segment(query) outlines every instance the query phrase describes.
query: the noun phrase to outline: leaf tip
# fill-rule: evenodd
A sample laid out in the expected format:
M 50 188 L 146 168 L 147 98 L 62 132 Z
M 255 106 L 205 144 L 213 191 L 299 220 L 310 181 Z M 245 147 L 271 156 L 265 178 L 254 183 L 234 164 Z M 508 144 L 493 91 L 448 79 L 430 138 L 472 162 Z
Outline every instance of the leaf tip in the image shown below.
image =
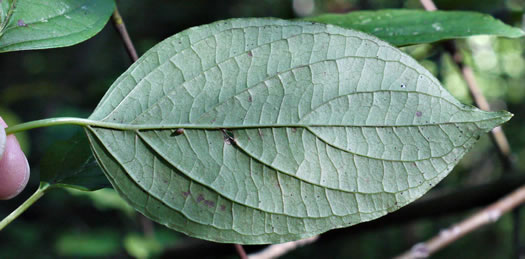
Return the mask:
M 503 110 L 503 111 L 494 112 L 495 114 L 494 119 L 494 124 L 492 128 L 499 126 L 509 121 L 509 120 L 515 115 L 511 113 Z
M 501 116 L 502 120 L 501 124 L 503 124 L 510 120 L 514 115 L 514 114 L 507 111 L 501 111 L 499 112 L 500 114 L 500 118 Z

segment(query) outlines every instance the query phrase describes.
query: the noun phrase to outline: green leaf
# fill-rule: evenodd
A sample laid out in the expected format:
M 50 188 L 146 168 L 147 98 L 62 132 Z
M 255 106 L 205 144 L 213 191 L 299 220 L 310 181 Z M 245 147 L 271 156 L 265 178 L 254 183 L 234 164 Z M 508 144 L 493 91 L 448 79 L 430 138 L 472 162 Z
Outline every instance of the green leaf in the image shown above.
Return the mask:
M 300 239 L 330 230 L 372 220 L 396 210 L 420 197 L 449 173 L 482 134 L 512 117 L 508 112 L 487 112 L 461 104 L 448 93 L 431 74 L 406 54 L 373 36 L 331 25 L 272 19 L 233 19 L 192 28 L 168 38 L 150 50 L 117 79 L 90 117 L 94 122 L 86 128 L 95 155 L 115 190 L 141 213 L 162 224 L 192 236 L 215 241 L 247 244 L 276 243 Z
M 86 40 L 98 33 L 105 26 L 115 7 L 114 0 L 55 0 L 51 1 L 29 0 L 18 0 L 12 16 L 9 20 L 6 27 L 0 32 L 0 52 L 37 49 L 43 49 L 70 46 Z M 2 14 L 8 12 L 6 5 L 1 4 Z
M 46 182 L 53 186 L 72 188 L 87 191 L 92 191 L 111 186 L 101 170 L 92 154 L 91 154 L 87 137 L 83 134 L 78 134 L 73 137 L 65 141 L 61 141 L 57 142 L 50 147 L 44 155 L 40 167 L 41 181 Z
M 491 35 L 515 38 L 524 36 L 525 34 L 522 30 L 505 24 L 489 15 L 474 12 L 460 11 L 436 11 L 430 12 L 422 10 L 398 9 L 391 10 L 367 11 L 358 11 L 345 14 L 328 14 L 306 18 L 305 20 L 335 25 L 351 29 L 359 30 L 371 34 L 396 46 L 401 46 L 433 42 L 441 40 L 448 39 L 467 37 L 475 35 Z

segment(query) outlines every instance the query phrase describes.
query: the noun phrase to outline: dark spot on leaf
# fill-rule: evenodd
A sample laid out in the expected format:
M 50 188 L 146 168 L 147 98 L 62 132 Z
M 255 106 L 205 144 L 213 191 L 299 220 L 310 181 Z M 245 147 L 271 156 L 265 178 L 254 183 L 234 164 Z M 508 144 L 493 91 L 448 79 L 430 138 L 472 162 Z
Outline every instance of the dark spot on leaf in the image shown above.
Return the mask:
M 182 194 L 185 198 L 191 195 L 190 191 L 186 191 L 188 192 L 182 192 Z
M 475 137 L 477 141 L 478 140 L 480 139 L 480 135 L 479 135 Z
M 176 130 L 170 134 L 171 137 L 176 136 L 183 134 L 184 134 L 184 129 L 182 128 L 180 128 Z
M 248 51 L 247 54 L 249 57 L 253 57 L 253 55 L 252 51 Z
M 205 200 L 204 203 L 206 206 L 211 207 L 209 208 L 215 207 L 215 202 L 209 200 Z
M 223 132 L 224 142 L 228 145 L 236 144 L 236 140 L 234 138 L 233 132 L 229 130 L 221 129 L 222 134 Z
M 253 100 L 251 96 L 248 97 L 248 102 L 252 102 Z
M 201 202 L 201 201 L 205 200 L 202 194 L 199 194 L 197 198 L 197 203 Z
M 262 129 L 258 129 L 258 135 L 262 138 L 264 135 L 262 131 L 260 130 Z
M 221 211 L 225 211 L 226 207 L 225 205 L 221 205 L 220 208 Z
M 422 116 L 422 112 L 421 111 L 417 111 L 416 114 L 417 117 L 421 117 Z
M 217 120 L 215 119 L 214 119 L 210 122 L 213 123 Z
M 293 128 L 291 129 L 292 133 L 295 133 L 297 130 L 297 128 Z
M 26 24 L 25 23 L 22 19 L 21 19 L 19 19 L 17 23 L 18 26 L 25 27 L 28 25 Z
M 400 88 L 406 88 L 406 86 L 403 82 L 400 86 L 402 87 Z

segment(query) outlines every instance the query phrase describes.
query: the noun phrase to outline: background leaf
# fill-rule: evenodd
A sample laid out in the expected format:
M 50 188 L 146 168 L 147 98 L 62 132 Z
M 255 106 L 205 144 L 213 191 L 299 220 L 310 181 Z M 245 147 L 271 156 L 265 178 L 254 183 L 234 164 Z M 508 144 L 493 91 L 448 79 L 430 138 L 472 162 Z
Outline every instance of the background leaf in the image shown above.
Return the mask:
M 428 12 L 424 10 L 396 9 L 387 10 L 369 11 L 357 11 L 344 14 L 327 14 L 314 17 L 305 18 L 305 20 L 336 25 L 369 33 L 396 46 L 401 46 L 433 42 L 446 39 L 466 37 L 477 35 L 491 35 L 508 37 L 512 38 L 521 37 L 525 35 L 522 30 L 505 24 L 489 15 L 474 12 L 460 11 L 438 11 Z
M 115 7 L 114 0 L 59 0 L 49 1 L 27 0 L 18 0 L 15 10 L 5 29 L 0 34 L 0 52 L 23 50 L 52 48 L 70 46 L 81 42 L 90 38 L 99 32 L 106 24 Z M 6 13 L 8 8 L 2 3 L 2 13 Z
M 68 140 L 58 142 L 52 145 L 44 155 L 40 167 L 41 181 L 46 182 L 52 185 L 88 191 L 92 191 L 107 187 L 111 187 L 109 183 L 90 151 L 87 137 L 83 134 L 78 134 Z
M 335 26 L 273 19 L 232 19 L 189 29 L 167 39 L 147 52 L 114 83 L 89 119 L 100 122 L 86 129 L 95 154 L 114 188 L 136 209 L 154 220 L 192 236 L 215 241 L 249 244 L 260 243 L 277 243 L 307 237 L 335 228 L 348 226 L 380 217 L 419 198 L 446 175 L 482 134 L 511 118 L 507 112 L 486 112 L 461 104 L 448 93 L 431 74 L 406 54 L 373 36 Z

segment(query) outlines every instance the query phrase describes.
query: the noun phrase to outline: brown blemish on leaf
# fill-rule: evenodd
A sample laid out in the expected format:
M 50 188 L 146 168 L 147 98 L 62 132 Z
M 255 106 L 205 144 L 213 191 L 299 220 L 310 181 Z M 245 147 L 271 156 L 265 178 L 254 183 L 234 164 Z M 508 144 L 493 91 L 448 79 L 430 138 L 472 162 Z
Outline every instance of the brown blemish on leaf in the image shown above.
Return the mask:
M 182 192 L 182 195 L 186 198 L 191 195 L 190 191 L 186 191 L 188 192 Z
M 201 201 L 205 200 L 202 194 L 199 194 L 197 198 L 197 203 L 201 202 Z
M 220 208 L 221 211 L 225 211 L 226 207 L 225 205 L 221 205 Z
M 23 27 L 27 27 L 27 23 L 26 25 L 25 22 L 21 19 L 19 19 L 17 23 L 18 26 Z
M 295 133 L 297 130 L 297 128 L 291 128 L 292 133 Z
M 180 128 L 170 134 L 171 137 L 176 136 L 183 134 L 184 134 L 184 129 L 182 128 Z
M 258 129 L 258 135 L 262 138 L 264 135 L 262 131 L 260 130 L 262 129 Z
M 210 208 L 216 207 L 215 206 L 215 202 L 214 202 L 210 200 L 205 200 L 204 203 L 206 205 Z
M 251 96 L 248 97 L 248 102 L 252 102 L 253 100 Z
M 235 141 L 234 136 L 232 131 L 228 131 L 224 129 L 221 129 L 222 134 L 223 132 L 224 142 L 228 145 L 236 145 L 236 139 Z
M 421 111 L 417 111 L 416 114 L 417 117 L 421 117 L 422 116 L 422 112 Z
M 247 53 L 249 57 L 253 57 L 253 55 L 252 51 L 248 51 L 248 53 Z

